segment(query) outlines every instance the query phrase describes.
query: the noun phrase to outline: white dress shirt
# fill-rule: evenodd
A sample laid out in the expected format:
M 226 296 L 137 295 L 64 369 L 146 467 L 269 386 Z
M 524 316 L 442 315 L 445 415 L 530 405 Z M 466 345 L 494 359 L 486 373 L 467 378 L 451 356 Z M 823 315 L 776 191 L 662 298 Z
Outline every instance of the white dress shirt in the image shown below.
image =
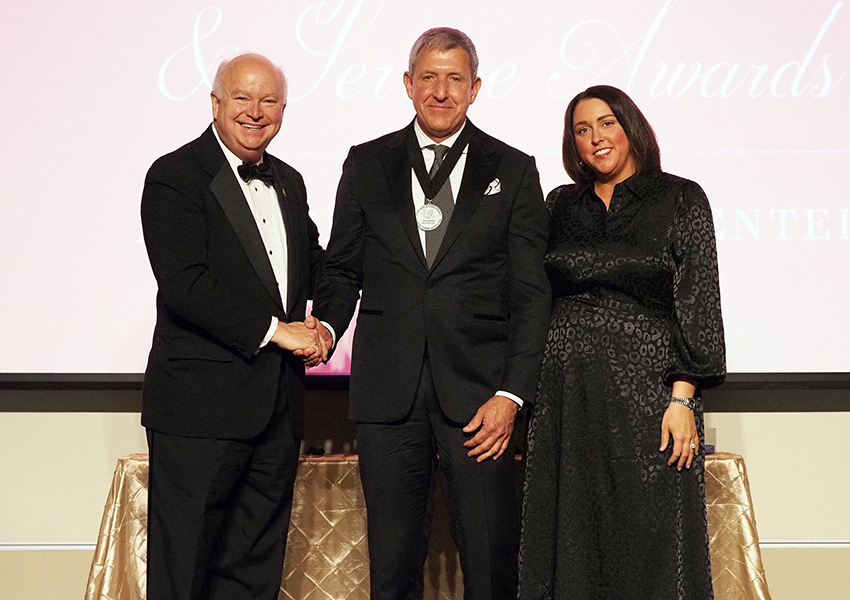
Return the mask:
M 288 259 L 286 232 L 276 190 L 272 186 L 254 178 L 247 183 L 238 175 L 238 168 L 244 162 L 228 148 L 222 142 L 214 126 L 213 131 L 236 178 L 239 183 L 249 207 L 254 217 L 275 276 L 284 309 L 287 305 Z M 268 344 L 274 334 L 278 324 L 278 318 L 272 315 L 270 326 L 259 348 Z

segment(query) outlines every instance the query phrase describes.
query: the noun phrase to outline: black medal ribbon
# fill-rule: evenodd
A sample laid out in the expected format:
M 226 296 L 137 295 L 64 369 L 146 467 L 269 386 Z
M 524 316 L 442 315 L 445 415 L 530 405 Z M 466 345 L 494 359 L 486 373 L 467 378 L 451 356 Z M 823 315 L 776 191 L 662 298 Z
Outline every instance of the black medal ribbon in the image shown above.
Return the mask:
M 466 124 L 461 133 L 449 150 L 433 179 L 429 177 L 424 160 L 422 150 L 419 146 L 415 131 L 407 137 L 407 146 L 414 172 L 427 200 L 432 200 L 446 181 L 460 158 L 472 135 L 472 128 Z

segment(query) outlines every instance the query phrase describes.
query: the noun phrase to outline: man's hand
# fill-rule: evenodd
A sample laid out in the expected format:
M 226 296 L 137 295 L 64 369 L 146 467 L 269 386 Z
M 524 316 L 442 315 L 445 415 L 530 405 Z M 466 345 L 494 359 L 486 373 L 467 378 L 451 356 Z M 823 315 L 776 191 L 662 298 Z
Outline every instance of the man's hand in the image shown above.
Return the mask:
M 308 368 L 314 367 L 321 363 L 326 361 L 329 353 L 333 346 L 333 337 L 324 325 L 317 319 L 311 315 L 305 319 L 304 324 L 307 329 L 315 332 L 318 343 L 317 348 L 318 352 L 310 352 L 310 349 L 296 350 L 292 353 L 302 358 Z
M 326 359 L 327 353 L 320 335 L 315 328 L 309 328 L 302 322 L 287 322 L 279 321 L 276 329 L 270 341 L 285 350 L 291 351 L 296 355 L 302 357 L 306 362 L 318 356 L 320 360 Z
M 519 408 L 518 404 L 512 400 L 503 396 L 496 395 L 479 408 L 472 420 L 462 430 L 467 433 L 478 431 L 473 437 L 465 442 L 464 446 L 471 449 L 467 454 L 471 457 L 478 457 L 476 462 L 481 462 L 489 458 L 498 459 L 509 446 L 516 415 Z

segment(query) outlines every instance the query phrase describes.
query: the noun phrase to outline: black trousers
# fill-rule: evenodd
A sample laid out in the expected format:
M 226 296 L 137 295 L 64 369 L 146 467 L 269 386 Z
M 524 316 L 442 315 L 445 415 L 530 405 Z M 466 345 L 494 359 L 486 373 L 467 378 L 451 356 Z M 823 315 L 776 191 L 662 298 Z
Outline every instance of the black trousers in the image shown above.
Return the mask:
M 300 441 L 293 434 L 286 407 L 283 401 L 266 429 L 258 437 L 248 440 L 235 440 L 181 437 L 147 430 L 150 455 L 147 593 L 148 600 L 274 600 L 278 598 Z
M 437 469 L 441 475 L 453 537 L 460 554 L 466 600 L 507 600 L 516 598 L 519 515 L 515 486 L 514 456 L 507 453 L 496 460 L 486 460 L 481 463 L 469 457 L 463 442 L 473 436 L 462 431 L 466 423 L 454 423 L 445 418 L 435 394 L 428 358 L 424 362 L 415 402 L 409 415 L 399 423 L 360 423 L 356 425 L 361 476 L 367 507 L 371 594 L 372 600 L 407 600 L 422 597 L 424 563 L 428 547 L 432 490 Z

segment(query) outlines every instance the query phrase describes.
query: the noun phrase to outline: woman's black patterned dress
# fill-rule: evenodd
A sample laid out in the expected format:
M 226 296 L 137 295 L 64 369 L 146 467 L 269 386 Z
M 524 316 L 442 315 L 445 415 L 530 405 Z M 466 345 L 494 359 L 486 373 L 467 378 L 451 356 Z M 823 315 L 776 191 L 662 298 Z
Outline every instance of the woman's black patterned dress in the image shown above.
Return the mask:
M 672 446 L 659 453 L 661 420 L 670 400 L 673 379 L 690 378 L 699 389 L 720 383 L 725 375 L 725 354 L 713 223 L 707 197 L 696 183 L 661 172 L 633 176 L 616 186 L 608 211 L 591 186 L 564 185 L 552 191 L 547 200 L 550 212 L 550 241 L 545 263 L 553 288 L 553 309 L 537 400 L 529 427 L 520 575 L 522 600 L 711 600 L 712 594 L 704 494 L 704 456 L 701 451 L 690 470 L 666 466 Z M 703 440 L 703 419 L 698 411 L 695 422 Z

